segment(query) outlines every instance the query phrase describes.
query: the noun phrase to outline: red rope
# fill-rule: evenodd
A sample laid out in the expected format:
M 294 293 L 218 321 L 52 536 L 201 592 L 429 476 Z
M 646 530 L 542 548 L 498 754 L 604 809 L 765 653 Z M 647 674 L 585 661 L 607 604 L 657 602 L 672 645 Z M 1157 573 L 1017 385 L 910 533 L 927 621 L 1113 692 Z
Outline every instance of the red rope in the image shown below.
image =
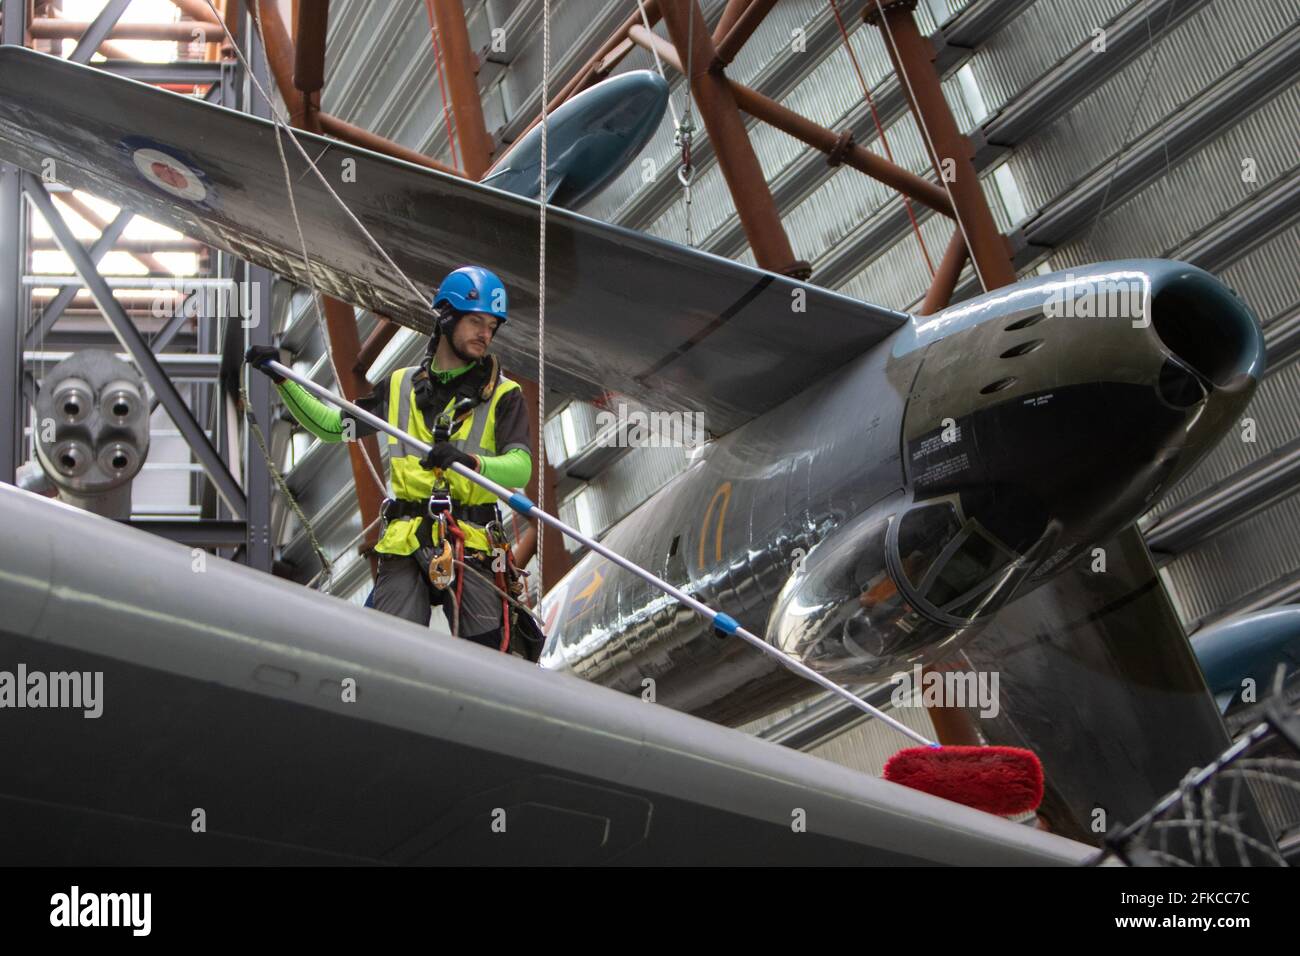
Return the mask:
M 435 63 L 447 137 L 453 165 L 458 168 L 462 168 L 458 157 L 456 141 L 453 136 L 451 120 L 445 88 L 444 67 L 438 39 L 432 0 L 425 0 L 425 5 L 430 25 L 430 33 Z
M 508 653 L 509 651 L 511 637 L 509 616 L 510 612 L 508 599 L 504 596 L 509 590 L 508 575 L 504 572 L 495 572 L 495 578 L 496 584 L 503 593 L 502 604 L 502 639 L 499 646 L 500 653 Z M 509 557 L 506 562 L 509 563 Z
M 886 157 L 891 162 L 895 162 L 872 96 L 850 42 L 848 33 L 835 0 L 828 0 L 840 31 L 845 49 L 851 61 L 858 78 L 870 110 L 877 133 L 882 143 Z M 919 226 L 910 197 L 902 195 L 906 210 L 924 259 L 932 277 L 936 271 L 920 231 Z

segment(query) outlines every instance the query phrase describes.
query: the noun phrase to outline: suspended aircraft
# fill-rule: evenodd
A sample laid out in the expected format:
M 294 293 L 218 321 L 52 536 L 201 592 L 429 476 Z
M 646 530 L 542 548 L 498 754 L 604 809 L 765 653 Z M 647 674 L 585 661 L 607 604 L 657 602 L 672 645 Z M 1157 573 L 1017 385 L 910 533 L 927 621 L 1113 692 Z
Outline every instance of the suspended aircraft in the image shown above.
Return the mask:
M 82 724 L 53 732 L 68 761 L 31 742 L 7 741 L 8 801 L 28 809 L 6 831 L 60 815 L 95 837 L 101 859 L 132 826 L 153 833 L 159 859 L 183 854 L 182 835 L 166 835 L 189 787 L 202 779 L 238 809 L 224 859 L 304 858 L 319 851 L 376 859 L 450 859 L 485 846 L 466 821 L 483 797 L 544 806 L 547 821 L 632 821 L 633 837 L 579 839 L 585 859 L 675 860 L 726 845 L 757 819 L 767 822 L 801 776 L 812 790 L 833 777 L 854 809 L 832 814 L 848 859 L 1078 862 L 1080 844 L 1100 842 L 1095 819 L 1131 820 L 1228 743 L 1225 727 L 1133 522 L 1232 429 L 1263 371 L 1262 334 L 1247 305 L 1213 277 L 1184 263 L 1139 259 L 1028 279 L 927 316 L 913 316 L 552 206 L 548 213 L 544 375 L 548 388 L 607 405 L 624 397 L 651 409 L 704 415 L 712 437 L 681 474 L 606 533 L 604 541 L 838 682 L 863 684 L 955 658 L 1002 673 L 1002 715 L 977 727 L 982 742 L 1026 746 L 1041 756 L 1049 783 L 1041 817 L 1063 840 L 867 778 L 851 785 L 820 763 L 683 715 L 735 726 L 816 693 L 773 662 L 590 555 L 544 598 L 549 638 L 540 669 L 423 638 L 408 625 L 339 606 L 305 590 L 212 559 L 200 584 L 175 546 L 6 490 L 3 592 L 18 612 L 5 627 L 4 652 L 85 668 L 92 662 L 136 690 L 98 746 L 125 761 L 121 772 L 89 762 Z M 538 201 L 305 133 L 294 133 L 318 171 L 272 123 L 23 49 L 0 48 L 0 158 L 89 193 L 425 334 L 437 280 L 463 262 L 487 263 L 510 287 L 512 322 L 494 346 L 506 371 L 533 378 L 538 359 Z M 282 760 L 322 808 L 277 849 L 268 818 L 232 793 Z M 414 808 L 392 786 L 421 786 L 408 758 L 465 778 Z M 1140 313 L 1084 318 L 1078 305 L 1115 284 L 1138 293 Z M 67 554 L 64 533 L 128 557 L 116 581 Z M 743 818 L 725 839 L 658 816 L 668 806 Z M 355 840 L 334 833 L 359 811 L 348 783 L 381 798 L 392 819 L 357 824 Z M 343 737 L 373 758 L 331 785 L 322 766 Z M 373 683 L 368 704 L 348 710 L 334 691 L 351 667 Z M 288 205 L 279 136 L 312 264 L 309 278 Z M 532 174 L 506 165 L 500 180 L 527 194 Z M 583 197 L 577 162 L 554 180 Z M 368 238 L 372 237 L 416 287 L 416 296 Z M 537 859 L 556 849 L 537 826 Z M 727 779 L 693 775 L 715 760 Z M 656 707 L 641 702 L 646 680 L 654 681 Z M 150 712 L 149 695 L 168 695 L 168 707 Z M 362 234 L 321 178 L 366 228 Z M 906 840 L 886 835 L 908 819 Z M 272 800 L 277 824 L 291 810 Z

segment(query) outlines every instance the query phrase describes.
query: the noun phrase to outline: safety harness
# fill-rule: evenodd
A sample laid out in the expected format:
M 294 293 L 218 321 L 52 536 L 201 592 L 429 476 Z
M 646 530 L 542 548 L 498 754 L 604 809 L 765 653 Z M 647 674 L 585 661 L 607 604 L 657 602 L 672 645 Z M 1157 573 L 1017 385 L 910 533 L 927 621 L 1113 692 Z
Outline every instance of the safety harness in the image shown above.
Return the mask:
M 435 478 L 429 498 L 423 501 L 388 498 L 383 502 L 382 513 L 385 522 L 401 518 L 428 517 L 429 544 L 434 550 L 427 572 L 430 587 L 444 593 L 454 585 L 456 608 L 460 608 L 465 573 L 457 573 L 456 567 L 465 568 L 465 535 L 455 519 L 459 518 L 484 527 L 494 556 L 492 566 L 494 583 L 502 595 L 502 639 L 499 649 L 503 654 L 510 651 L 512 615 L 510 599 L 518 600 L 525 592 L 525 572 L 517 568 L 496 505 L 492 504 L 454 506 L 443 469 L 434 469 Z M 466 375 L 453 394 L 458 400 L 450 410 L 439 412 L 437 390 L 426 362 L 412 375 L 411 386 L 417 406 L 425 416 L 437 415 L 433 433 L 435 442 L 446 441 L 478 407 L 491 399 L 499 384 L 500 369 L 497 357 L 489 354 L 480 369 Z M 524 654 L 534 661 L 540 650 L 525 627 Z

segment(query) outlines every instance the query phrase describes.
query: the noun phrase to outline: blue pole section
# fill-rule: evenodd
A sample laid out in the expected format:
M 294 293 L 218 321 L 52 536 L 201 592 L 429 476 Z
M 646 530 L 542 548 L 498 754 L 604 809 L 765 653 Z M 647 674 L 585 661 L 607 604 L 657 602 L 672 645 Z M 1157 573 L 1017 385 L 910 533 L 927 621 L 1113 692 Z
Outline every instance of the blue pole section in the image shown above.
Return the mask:
M 802 663 L 792 658 L 741 626 L 735 619 L 706 605 L 565 523 L 561 519 L 539 509 L 524 495 L 507 488 L 458 463 L 451 466 L 451 470 L 494 494 L 518 513 L 540 520 L 678 600 L 710 621 L 718 632 L 735 635 L 796 673 L 844 699 L 873 718 L 880 719 L 901 733 L 925 746 L 938 748 L 939 744 L 930 740 Z M 336 405 L 356 418 L 426 453 L 431 450 L 430 446 L 279 363 L 272 361 L 265 366 L 277 374 L 295 382 L 321 399 Z

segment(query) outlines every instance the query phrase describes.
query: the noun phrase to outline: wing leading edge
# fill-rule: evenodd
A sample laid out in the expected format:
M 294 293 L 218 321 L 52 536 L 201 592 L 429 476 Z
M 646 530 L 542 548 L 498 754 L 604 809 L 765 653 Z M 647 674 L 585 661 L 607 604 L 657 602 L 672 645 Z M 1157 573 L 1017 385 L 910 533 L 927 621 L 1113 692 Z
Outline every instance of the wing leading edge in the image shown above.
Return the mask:
M 908 316 L 690 248 L 552 207 L 548 210 L 546 344 L 548 386 L 587 400 L 618 392 L 657 408 L 705 413 L 709 430 L 723 434 L 802 390 L 814 379 L 876 344 L 905 322 Z M 93 194 L 299 282 L 307 280 L 272 123 L 21 47 L 0 48 L 0 158 L 39 174 L 52 168 L 58 181 Z M 538 206 L 531 200 L 301 131 L 298 137 L 339 196 L 419 289 L 418 300 L 338 206 L 291 142 L 283 143 L 297 207 L 313 261 L 312 274 L 320 290 L 422 332 L 429 329 L 428 299 L 445 272 L 467 262 L 482 262 L 500 274 L 510 290 L 512 321 L 496 346 L 504 365 L 526 375 L 537 363 Z

